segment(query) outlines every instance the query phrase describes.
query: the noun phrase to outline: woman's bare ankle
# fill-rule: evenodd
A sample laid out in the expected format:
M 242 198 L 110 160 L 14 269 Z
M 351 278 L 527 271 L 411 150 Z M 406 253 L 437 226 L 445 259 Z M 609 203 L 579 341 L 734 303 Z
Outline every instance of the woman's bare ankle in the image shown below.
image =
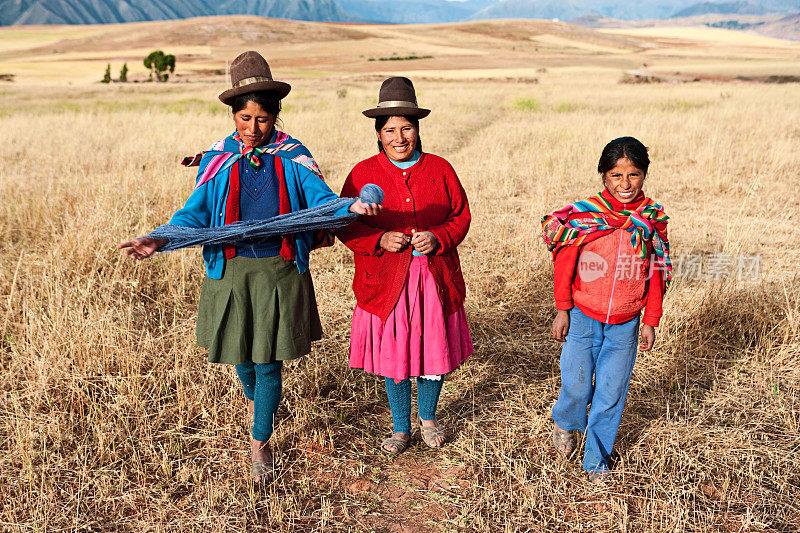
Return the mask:
M 431 420 L 425 420 L 420 418 L 420 422 L 423 426 L 430 427 L 436 427 L 439 425 L 437 420 L 435 417 Z
M 264 462 L 268 463 L 273 461 L 273 455 L 271 449 L 269 448 L 268 441 L 260 441 L 253 439 L 251 442 L 252 462 Z

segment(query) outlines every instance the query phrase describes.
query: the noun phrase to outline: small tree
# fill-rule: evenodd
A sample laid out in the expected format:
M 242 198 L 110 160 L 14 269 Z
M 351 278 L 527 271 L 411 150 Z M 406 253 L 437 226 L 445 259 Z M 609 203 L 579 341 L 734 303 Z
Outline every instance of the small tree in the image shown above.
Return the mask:
M 102 83 L 111 83 L 110 64 L 107 64 L 107 67 L 105 71 L 104 76 L 102 80 Z
M 127 82 L 127 76 L 128 70 L 127 63 L 124 63 L 122 68 L 121 68 L 119 80 L 121 82 Z
M 158 50 L 150 53 L 144 60 L 144 66 L 150 70 L 150 79 L 152 80 L 154 75 L 157 82 L 166 82 L 169 75 L 167 71 L 170 73 L 174 72 L 175 66 L 175 55 L 165 55 L 162 50 Z

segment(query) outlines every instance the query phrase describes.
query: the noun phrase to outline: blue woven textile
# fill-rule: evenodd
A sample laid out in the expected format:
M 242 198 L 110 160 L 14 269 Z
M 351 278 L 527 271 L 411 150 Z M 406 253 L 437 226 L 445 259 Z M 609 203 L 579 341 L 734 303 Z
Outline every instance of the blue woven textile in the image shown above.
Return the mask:
M 165 239 L 170 241 L 158 250 L 163 252 L 196 246 L 230 243 L 245 243 L 250 240 L 289 234 L 318 229 L 335 229 L 343 227 L 357 219 L 358 215 L 353 213 L 335 216 L 335 212 L 356 202 L 354 198 L 339 198 L 315 207 L 301 210 L 263 220 L 255 220 L 241 221 L 219 227 L 197 228 L 165 224 L 158 227 L 146 237 L 156 239 Z M 369 184 L 362 189 L 362 201 L 366 201 L 365 197 L 373 203 L 376 198 L 383 198 L 383 192 L 377 185 Z

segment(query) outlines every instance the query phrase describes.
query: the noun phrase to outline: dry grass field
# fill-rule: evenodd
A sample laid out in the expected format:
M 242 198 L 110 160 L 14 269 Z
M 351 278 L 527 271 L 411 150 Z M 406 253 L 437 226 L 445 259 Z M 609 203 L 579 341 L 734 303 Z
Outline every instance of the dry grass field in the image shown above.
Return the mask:
M 655 37 L 603 34 L 547 22 L 498 22 L 479 25 L 355 26 L 244 20 L 236 17 L 97 28 L 26 28 L 25 43 L 16 42 L 11 28 L 0 30 L 0 73 L 18 73 L 14 82 L 0 82 L 0 354 L 0 529 L 11 531 L 551 531 L 797 531 L 800 527 L 800 298 L 797 197 L 800 180 L 800 85 L 791 84 L 699 83 L 619 84 L 625 70 L 640 66 L 735 71 L 735 64 L 756 65 L 763 74 L 784 74 L 800 57 L 798 45 L 737 42 L 737 53 L 723 54 L 726 43 L 671 43 Z M 477 352 L 445 382 L 439 414 L 453 436 L 444 449 L 433 452 L 417 441 L 399 458 L 387 458 L 376 447 L 392 424 L 381 381 L 346 367 L 353 258 L 342 244 L 312 254 L 312 268 L 325 334 L 311 355 L 286 366 L 282 403 L 273 443 L 279 457 L 277 481 L 266 489 L 250 484 L 246 407 L 233 368 L 209 365 L 194 341 L 194 320 L 203 270 L 199 250 L 168 253 L 142 263 L 122 259 L 115 245 L 165 222 L 193 188 L 194 174 L 177 163 L 232 130 L 231 118 L 215 96 L 224 88 L 223 61 L 250 47 L 269 57 L 276 77 L 293 83 L 282 117 L 283 127 L 310 147 L 335 191 L 356 162 L 375 153 L 373 125 L 359 113 L 375 102 L 381 78 L 412 71 L 421 104 L 434 110 L 420 131 L 427 150 L 446 157 L 457 170 L 470 198 L 474 223 L 460 251 L 468 289 L 467 311 Z M 557 398 L 559 345 L 547 333 L 553 316 L 551 260 L 538 236 L 541 215 L 601 189 L 594 169 L 603 144 L 620 135 L 635 135 L 651 148 L 652 165 L 644 190 L 667 207 L 674 255 L 684 266 L 669 292 L 655 350 L 639 355 L 617 444 L 615 480 L 603 489 L 588 484 L 577 460 L 559 460 L 551 446 L 549 409 Z M 179 57 L 175 83 L 100 85 L 105 63 L 151 46 L 191 48 Z M 688 273 L 686 258 L 700 258 L 707 274 L 724 259 L 761 257 L 757 279 Z M 432 58 L 404 61 L 368 61 L 372 58 L 416 53 Z

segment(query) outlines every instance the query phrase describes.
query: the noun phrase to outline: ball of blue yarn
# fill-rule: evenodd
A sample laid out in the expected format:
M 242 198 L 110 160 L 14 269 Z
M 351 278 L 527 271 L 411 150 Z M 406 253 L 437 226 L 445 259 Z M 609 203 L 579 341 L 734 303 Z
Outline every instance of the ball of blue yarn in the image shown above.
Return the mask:
M 374 203 L 377 204 L 381 204 L 384 199 L 384 193 L 380 187 L 374 184 L 365 184 L 361 190 L 360 195 L 360 200 L 365 203 L 370 204 Z

